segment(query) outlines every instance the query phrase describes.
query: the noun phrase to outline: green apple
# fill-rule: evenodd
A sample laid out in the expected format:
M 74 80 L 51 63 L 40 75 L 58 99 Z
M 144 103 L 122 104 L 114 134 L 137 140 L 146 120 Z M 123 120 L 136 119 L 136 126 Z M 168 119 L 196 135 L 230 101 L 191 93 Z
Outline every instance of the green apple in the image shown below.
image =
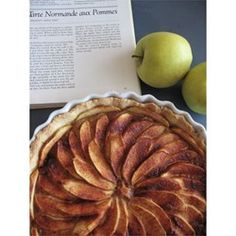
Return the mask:
M 179 35 L 174 33 L 168 32 L 157 32 L 146 35 L 142 38 L 137 44 L 133 57 L 136 59 L 137 73 L 141 80 L 145 83 L 153 87 L 160 88 L 169 87 L 177 83 L 181 79 L 183 78 L 190 68 L 192 61 L 192 51 L 190 45 L 186 39 Z
M 202 62 L 204 63 L 199 64 L 191 69 L 184 80 L 182 87 L 182 94 L 186 103 L 190 109 L 198 113 L 202 114 L 206 114 L 206 62 Z

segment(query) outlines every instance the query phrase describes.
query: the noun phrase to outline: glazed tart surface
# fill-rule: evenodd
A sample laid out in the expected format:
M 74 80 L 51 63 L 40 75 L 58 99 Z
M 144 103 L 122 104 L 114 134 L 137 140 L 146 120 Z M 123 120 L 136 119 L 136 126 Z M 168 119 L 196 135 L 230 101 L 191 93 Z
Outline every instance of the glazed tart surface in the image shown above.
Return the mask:
M 31 215 L 31 235 L 46 236 L 53 235 L 57 236 L 98 235 L 205 235 L 205 211 L 206 207 L 205 194 L 206 161 L 205 152 L 205 140 L 183 116 L 176 114 L 167 107 L 160 107 L 153 103 L 140 103 L 133 100 L 112 97 L 96 99 L 77 105 L 68 112 L 55 117 L 51 123 L 37 134 L 30 147 L 31 159 L 31 175 L 30 181 L 31 201 L 30 205 Z

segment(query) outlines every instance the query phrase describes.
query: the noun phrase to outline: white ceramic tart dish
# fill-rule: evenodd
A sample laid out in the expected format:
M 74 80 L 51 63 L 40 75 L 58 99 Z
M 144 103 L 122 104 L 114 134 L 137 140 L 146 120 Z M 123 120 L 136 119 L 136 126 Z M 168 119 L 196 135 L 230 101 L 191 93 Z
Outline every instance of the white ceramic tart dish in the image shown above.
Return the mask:
M 36 129 L 30 144 L 30 231 L 32 236 L 58 236 L 107 235 L 206 235 L 206 133 L 203 126 L 193 121 L 188 113 L 178 110 L 172 103 L 165 101 L 160 101 L 150 95 L 141 96 L 131 92 L 120 94 L 113 92 L 100 95 L 94 94 L 83 99 L 70 101 L 64 108 L 52 112 L 47 121 Z

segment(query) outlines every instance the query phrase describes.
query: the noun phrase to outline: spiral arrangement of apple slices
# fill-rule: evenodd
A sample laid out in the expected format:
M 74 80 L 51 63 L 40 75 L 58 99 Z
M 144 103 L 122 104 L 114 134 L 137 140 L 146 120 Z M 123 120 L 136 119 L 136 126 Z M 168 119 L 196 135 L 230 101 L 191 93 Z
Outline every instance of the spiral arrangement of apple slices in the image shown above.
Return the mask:
M 173 119 L 160 113 L 156 113 L 147 107 L 128 107 L 123 109 L 119 107 L 101 105 L 85 112 L 72 122 L 55 133 L 43 146 L 40 152 L 40 159 L 38 167 L 31 175 L 37 175 L 34 188 L 33 201 L 33 213 L 31 225 L 31 235 L 53 236 L 110 235 L 205 235 L 205 151 L 188 132 L 180 127 L 172 124 Z

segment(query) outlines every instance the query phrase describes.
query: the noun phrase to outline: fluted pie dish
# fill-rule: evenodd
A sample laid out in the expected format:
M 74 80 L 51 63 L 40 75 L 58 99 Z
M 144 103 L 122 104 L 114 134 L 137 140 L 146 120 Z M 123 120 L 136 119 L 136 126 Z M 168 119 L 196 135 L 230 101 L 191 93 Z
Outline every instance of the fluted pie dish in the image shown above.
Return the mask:
M 67 111 L 60 112 L 36 132 L 30 146 L 30 164 L 31 168 L 30 183 L 30 231 L 32 236 L 41 236 L 122 235 L 205 235 L 205 213 L 206 209 L 205 192 L 206 167 L 205 136 L 203 129 L 199 126 L 198 127 L 186 116 L 177 112 L 174 107 L 162 105 L 151 96 L 142 97 L 132 94 L 132 96 L 122 96 L 115 94 L 110 96 L 94 97 L 72 105 L 67 105 Z

